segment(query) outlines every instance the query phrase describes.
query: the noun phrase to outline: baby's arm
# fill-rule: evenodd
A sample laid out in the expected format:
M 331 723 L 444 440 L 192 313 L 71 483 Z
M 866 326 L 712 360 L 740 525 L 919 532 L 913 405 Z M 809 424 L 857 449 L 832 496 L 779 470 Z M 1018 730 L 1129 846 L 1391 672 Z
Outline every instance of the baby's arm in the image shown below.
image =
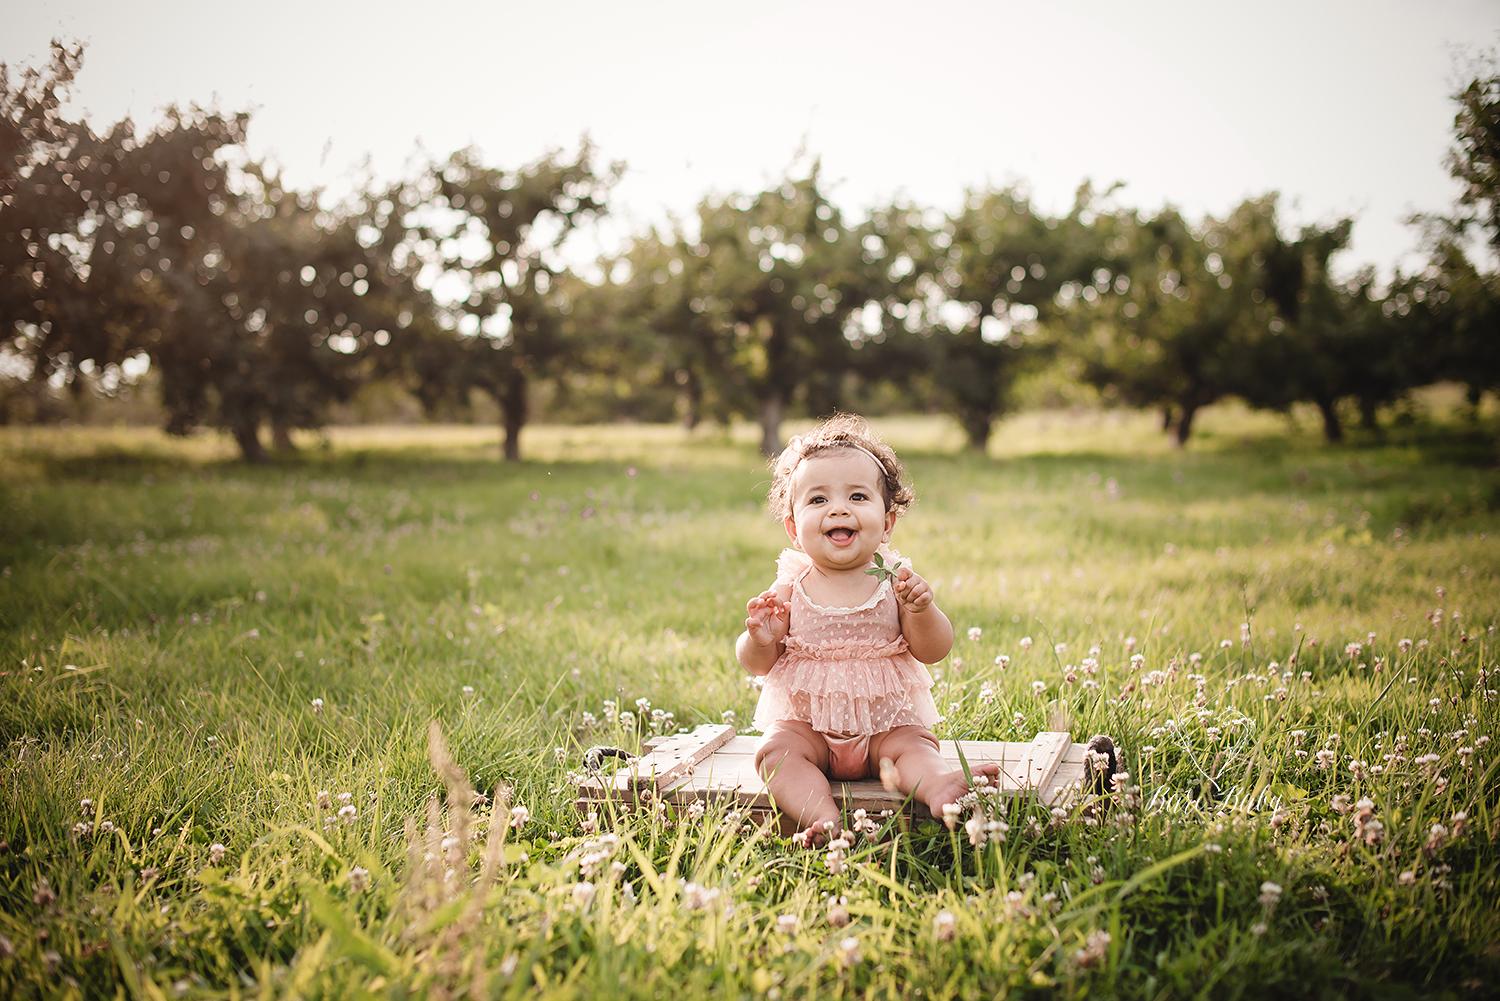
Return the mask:
M 789 628 L 789 613 L 787 603 L 790 597 L 790 585 L 779 583 L 774 587 L 751 599 L 747 604 L 746 628 L 736 642 L 736 656 L 743 667 L 750 673 L 758 676 L 767 674 L 784 650 L 784 640 Z
M 908 567 L 902 567 L 897 573 L 895 588 L 899 606 L 902 633 L 913 656 L 924 664 L 933 664 L 946 657 L 953 645 L 953 632 L 951 624 L 945 614 L 936 606 L 931 586 Z

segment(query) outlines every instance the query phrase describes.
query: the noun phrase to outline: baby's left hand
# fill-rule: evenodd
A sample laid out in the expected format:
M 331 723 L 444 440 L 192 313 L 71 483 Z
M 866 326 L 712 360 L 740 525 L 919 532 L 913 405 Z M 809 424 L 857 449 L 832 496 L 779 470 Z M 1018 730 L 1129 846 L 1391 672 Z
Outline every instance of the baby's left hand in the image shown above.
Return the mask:
M 931 587 L 925 579 L 915 573 L 908 567 L 902 567 L 896 572 L 895 592 L 897 599 L 906 611 L 912 613 L 920 613 L 933 605 L 934 595 Z

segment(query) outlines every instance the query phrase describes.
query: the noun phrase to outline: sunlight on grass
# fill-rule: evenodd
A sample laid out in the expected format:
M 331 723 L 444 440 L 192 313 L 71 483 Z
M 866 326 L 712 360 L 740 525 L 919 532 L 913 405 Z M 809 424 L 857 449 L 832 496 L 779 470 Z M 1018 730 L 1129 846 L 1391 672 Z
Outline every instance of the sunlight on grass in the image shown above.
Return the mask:
M 1106 821 L 1024 802 L 988 807 L 984 837 L 881 817 L 854 817 L 840 854 L 802 851 L 716 808 L 573 809 L 571 782 L 591 744 L 636 748 L 653 734 L 752 714 L 755 695 L 731 656 L 747 598 L 769 583 L 785 534 L 763 508 L 767 477 L 754 426 L 690 434 L 678 427 L 529 427 L 524 464 L 497 462 L 498 434 L 476 427 L 342 428 L 304 440 L 304 454 L 255 469 L 234 463 L 219 438 L 170 439 L 149 431 L 0 430 L 0 737 L 0 991 L 9 996 L 351 994 L 802 997 L 1216 994 L 1253 982 L 1261 992 L 1332 996 L 1372 983 L 1471 993 L 1500 974 L 1492 943 L 1499 877 L 1494 626 L 1500 620 L 1499 475 L 1465 432 L 1426 429 L 1328 450 L 1312 425 L 1219 407 L 1187 451 L 1171 450 L 1148 414 L 1022 414 L 1000 425 L 989 456 L 967 454 L 952 422 L 925 416 L 875 422 L 908 460 L 919 497 L 893 541 L 932 582 L 961 639 L 935 671 L 943 737 L 1020 741 L 1049 726 L 1118 739 L 1131 776 Z

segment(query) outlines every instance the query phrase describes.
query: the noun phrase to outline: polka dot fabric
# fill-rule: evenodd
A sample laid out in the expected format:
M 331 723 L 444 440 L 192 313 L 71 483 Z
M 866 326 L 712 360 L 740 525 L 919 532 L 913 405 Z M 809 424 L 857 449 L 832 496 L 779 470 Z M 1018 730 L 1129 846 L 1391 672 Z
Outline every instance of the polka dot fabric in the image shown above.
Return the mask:
M 900 631 L 897 599 L 889 582 L 883 580 L 872 597 L 858 608 L 825 608 L 810 601 L 801 582 L 812 566 L 810 559 L 800 551 L 787 549 L 778 560 L 778 582 L 791 583 L 790 623 L 784 652 L 766 676 L 753 723 L 762 731 L 777 721 L 792 720 L 806 722 L 819 732 L 838 735 L 877 734 L 902 725 L 934 726 L 939 715 L 930 692 L 934 680 L 924 666 L 911 655 Z M 894 551 L 881 547 L 887 565 L 902 558 Z

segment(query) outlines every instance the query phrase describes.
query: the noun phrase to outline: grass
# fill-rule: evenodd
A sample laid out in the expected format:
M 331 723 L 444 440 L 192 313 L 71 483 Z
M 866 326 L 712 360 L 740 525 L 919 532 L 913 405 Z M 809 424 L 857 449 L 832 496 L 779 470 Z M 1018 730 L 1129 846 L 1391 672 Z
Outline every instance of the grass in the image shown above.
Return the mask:
M 730 652 L 746 599 L 769 581 L 782 533 L 761 507 L 767 477 L 749 428 L 691 435 L 668 427 L 528 428 L 523 465 L 496 464 L 489 429 L 335 429 L 296 460 L 258 469 L 233 464 L 219 439 L 174 441 L 140 430 L 0 431 L 0 993 L 15 997 L 532 996 L 688 997 L 1317 996 L 1487 993 L 1499 972 L 1494 628 L 1500 613 L 1494 439 L 1439 423 L 1327 450 L 1310 425 L 1219 408 L 1188 451 L 1167 448 L 1148 415 L 1022 415 L 1003 425 L 988 457 L 961 454 L 952 424 L 925 417 L 879 423 L 909 464 L 920 497 L 893 540 L 930 580 L 963 639 L 937 671 L 943 737 L 1022 740 L 1049 726 L 1116 736 L 1133 778 L 1103 825 L 1021 803 L 990 809 L 1008 833 L 982 847 L 939 826 L 873 818 L 842 856 L 801 850 L 732 816 L 643 809 L 580 819 L 568 791 L 585 747 L 752 713 L 754 698 Z

